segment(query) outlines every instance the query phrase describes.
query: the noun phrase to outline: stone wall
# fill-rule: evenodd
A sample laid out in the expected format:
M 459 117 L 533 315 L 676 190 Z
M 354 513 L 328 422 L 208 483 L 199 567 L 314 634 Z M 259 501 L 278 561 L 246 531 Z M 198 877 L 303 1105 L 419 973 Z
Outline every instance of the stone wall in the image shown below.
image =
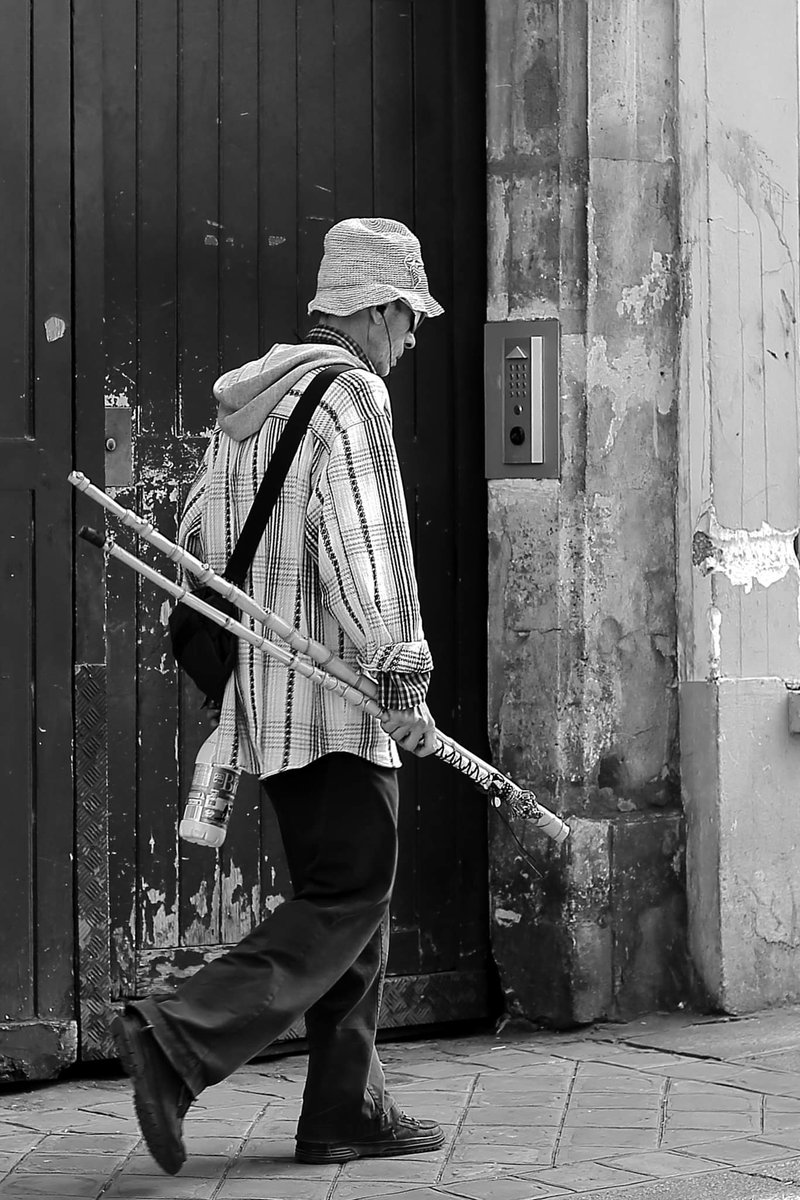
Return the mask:
M 489 644 L 490 732 L 496 759 L 518 782 L 532 785 L 547 806 L 575 815 L 573 838 L 558 852 L 522 827 L 514 828 L 533 861 L 527 863 L 509 832 L 495 820 L 492 842 L 493 940 L 508 1005 L 530 1018 L 562 1024 L 674 1005 L 687 995 L 682 824 L 679 805 L 676 664 L 674 511 L 677 463 L 676 407 L 680 294 L 674 13 L 671 0 L 490 0 L 488 7 L 488 131 L 489 321 L 557 316 L 561 326 L 561 479 L 489 482 L 490 587 Z

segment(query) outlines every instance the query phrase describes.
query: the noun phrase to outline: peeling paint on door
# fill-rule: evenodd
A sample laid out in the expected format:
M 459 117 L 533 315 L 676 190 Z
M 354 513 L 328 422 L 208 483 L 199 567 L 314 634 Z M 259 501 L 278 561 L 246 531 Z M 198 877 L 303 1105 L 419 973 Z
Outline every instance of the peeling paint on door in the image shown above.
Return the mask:
M 175 909 L 167 910 L 165 892 L 149 886 L 143 880 L 142 891 L 143 941 L 149 946 L 162 946 L 176 944 L 178 932 L 177 913 Z
M 260 887 L 255 883 L 250 891 L 245 887 L 242 870 L 231 861 L 227 873 L 223 872 L 221 878 L 222 908 L 221 918 L 223 943 L 236 943 L 254 928 L 259 919 Z
M 200 946 L 216 942 L 218 938 L 217 921 L 220 891 L 219 878 L 219 869 L 214 872 L 214 885 L 209 890 L 209 879 L 204 877 L 201 881 L 198 890 L 189 897 L 189 906 L 194 915 L 192 921 L 183 931 L 182 943 L 186 946 Z

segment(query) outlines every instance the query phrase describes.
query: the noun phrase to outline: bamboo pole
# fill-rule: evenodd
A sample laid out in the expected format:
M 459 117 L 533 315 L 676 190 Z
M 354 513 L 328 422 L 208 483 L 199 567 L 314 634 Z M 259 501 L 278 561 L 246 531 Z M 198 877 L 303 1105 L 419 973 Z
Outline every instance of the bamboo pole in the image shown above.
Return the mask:
M 297 671 L 318 685 L 341 696 L 345 701 L 380 719 L 385 712 L 375 699 L 376 690 L 373 681 L 355 672 L 325 647 L 302 634 L 271 611 L 260 606 L 246 593 L 214 572 L 210 567 L 162 535 L 148 522 L 119 504 L 76 470 L 70 474 L 69 481 L 191 574 L 282 638 L 293 649 L 291 653 L 195 596 L 189 588 L 171 581 L 144 562 L 94 531 L 84 527 L 80 535 L 172 595 L 175 600 L 185 604 L 269 655 L 286 667 Z M 533 792 L 520 788 L 494 767 L 438 730 L 435 755 L 487 791 L 496 805 L 506 802 L 514 815 L 528 820 L 559 844 L 569 836 L 569 827 L 557 816 L 538 803 Z

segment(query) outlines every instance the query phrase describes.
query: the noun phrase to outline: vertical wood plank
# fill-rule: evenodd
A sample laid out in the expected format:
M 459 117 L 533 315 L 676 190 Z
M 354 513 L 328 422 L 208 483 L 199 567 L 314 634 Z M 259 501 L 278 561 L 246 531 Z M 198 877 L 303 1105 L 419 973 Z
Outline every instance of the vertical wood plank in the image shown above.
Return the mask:
M 103 95 L 102 25 L 101 0 L 75 0 L 73 7 L 73 60 L 74 284 L 75 466 L 94 480 L 102 480 L 104 468 L 104 377 L 103 344 L 105 252 L 105 217 L 103 201 L 103 108 L 97 99 Z M 73 539 L 75 582 L 76 663 L 101 663 L 105 661 L 104 616 L 105 579 L 103 557 L 80 539 Z M 75 495 L 76 527 L 87 524 L 102 528 L 103 512 L 84 496 Z
M 0 676 L 0 708 L 5 718 L 0 724 L 0 760 L 5 794 L 15 800 L 8 804 L 4 835 L 0 842 L 0 878 L 2 882 L 5 917 L 0 926 L 0 1011 L 6 1019 L 34 1017 L 33 904 L 34 869 L 32 840 L 34 785 L 34 724 L 30 682 L 33 676 L 33 630 L 34 596 L 32 552 L 33 516 L 32 493 L 20 490 L 0 492 L 3 508 L 3 532 L 0 552 L 5 596 L 4 616 L 5 643 L 8 657 Z
M 179 198 L 179 271 L 178 286 L 180 370 L 179 382 L 183 433 L 209 434 L 216 418 L 211 388 L 220 372 L 219 333 L 219 245 L 221 235 L 219 201 L 219 16 L 217 0 L 180 0 Z
M 259 286 L 260 299 L 259 318 L 260 346 L 265 350 L 275 342 L 293 341 L 297 327 L 297 263 L 298 259 L 297 162 L 296 0 L 271 0 L 268 17 L 262 5 L 259 24 L 259 184 L 260 241 Z M 300 328 L 305 328 L 306 318 L 304 309 Z
M 414 130 L 415 126 L 413 76 L 414 28 L 415 11 L 411 0 L 373 0 L 373 117 L 374 139 L 373 154 L 375 177 L 374 189 L 376 214 L 401 221 L 413 228 L 415 216 Z
M 134 407 L 138 386 L 136 271 L 136 108 L 137 40 L 135 0 L 124 0 L 114 6 L 113 20 L 104 8 L 102 29 L 104 117 L 103 124 L 105 237 L 105 402 Z M 106 567 L 106 619 L 109 821 L 109 879 L 110 883 L 112 1000 L 133 994 L 138 912 L 138 886 L 136 828 L 136 768 L 137 764 L 136 655 L 137 588 L 134 574 L 112 560 Z M 117 491 L 116 498 L 125 507 L 137 508 L 134 488 Z M 120 543 L 136 553 L 135 540 L 126 529 L 115 533 Z
M 176 374 L 177 328 L 176 296 L 177 190 L 178 143 L 177 138 L 177 0 L 163 0 L 158 4 L 141 4 L 138 23 L 137 140 L 137 276 L 139 363 L 139 435 L 169 435 L 177 426 Z M 143 464 L 148 473 L 164 466 L 163 455 L 157 451 L 159 461 Z
M 0 560 L 4 589 L 6 663 L 0 674 L 0 711 L 5 716 L 0 729 L 0 756 L 5 793 L 15 801 L 9 805 L 5 834 L 0 843 L 0 877 L 6 914 L 0 932 L 0 1012 L 12 1020 L 35 1015 L 33 935 L 35 874 L 33 862 L 34 792 L 34 717 L 32 699 L 34 628 L 33 538 L 34 520 L 29 456 L 9 471 L 17 445 L 3 446 L 1 495 L 3 515 Z M 0 203 L 5 216 L 0 233 L 0 251 L 4 267 L 0 281 L 0 302 L 4 316 L 0 340 L 0 354 L 8 370 L 8 399 L 0 415 L 0 438 L 20 440 L 33 433 L 30 375 L 30 231 L 28 225 L 30 186 L 30 90 L 30 5 L 19 5 L 6 18 L 0 50 L 0 108 L 8 140 L 0 174 Z
M 292 887 L 283 849 L 278 823 L 273 809 L 262 787 L 260 788 L 262 817 L 260 830 L 261 866 L 261 891 L 260 896 L 261 918 L 264 919 L 292 894 Z
M 221 302 L 223 369 L 231 368 L 258 356 L 259 350 L 258 268 L 261 255 L 258 188 L 259 178 L 259 76 L 258 5 L 255 0 L 237 0 L 236 5 L 223 5 L 221 95 L 221 149 L 222 243 Z M 258 783 L 250 777 L 240 782 L 235 810 L 221 855 L 220 892 L 221 941 L 236 942 L 260 919 L 260 797 Z
M 453 72 L 450 92 L 454 178 L 452 193 L 452 248 L 448 310 L 442 321 L 450 330 L 454 349 L 450 360 L 452 405 L 451 414 L 454 463 L 453 495 L 456 517 L 453 523 L 455 617 L 451 658 L 446 667 L 453 684 L 452 705 L 447 714 L 455 737 L 485 759 L 489 757 L 485 700 L 487 693 L 487 663 L 485 653 L 473 653 L 470 648 L 485 646 L 487 608 L 487 499 L 483 468 L 482 330 L 487 295 L 485 197 L 486 162 L 485 97 L 486 44 L 484 22 L 480 14 L 462 21 L 456 0 L 450 1 L 453 54 Z M 488 889 L 487 805 L 485 798 L 463 780 L 457 780 L 458 818 L 455 823 L 454 861 L 458 864 L 456 889 L 460 898 L 459 961 L 462 967 L 479 966 L 487 959 Z
M 134 995 L 135 958 L 140 916 L 137 828 L 137 794 L 136 783 L 138 754 L 136 690 L 137 686 L 136 623 L 138 618 L 136 576 L 113 560 L 109 560 L 106 569 L 106 623 L 109 827 L 109 903 L 111 918 L 111 1000 Z M 133 489 L 119 489 L 114 497 L 125 507 L 136 508 L 137 496 Z M 128 531 L 119 530 L 114 533 L 117 542 L 135 553 L 138 548 Z
M 222 369 L 227 370 L 257 356 L 259 348 L 259 297 L 258 272 L 261 253 L 258 196 L 259 168 L 258 0 L 237 0 L 234 4 L 222 4 L 220 107 L 221 111 L 220 182 L 221 193 L 220 284 Z
M 136 477 L 139 512 L 170 538 L 175 538 L 175 456 L 167 449 L 178 422 L 176 376 L 177 327 L 176 296 L 177 291 L 178 29 L 178 0 L 169 0 L 159 5 L 140 5 L 138 24 L 137 145 L 137 277 L 139 361 L 139 427 Z M 178 724 L 178 690 L 175 666 L 167 648 L 165 596 L 149 582 L 138 579 L 138 637 L 137 714 L 141 749 L 137 766 L 137 836 L 143 925 L 140 949 L 176 945 L 178 940 L 178 770 L 176 736 Z M 172 578 L 175 569 L 148 544 L 141 542 L 139 555 Z
M 4 214 L 0 226 L 0 257 L 3 267 L 0 277 L 0 310 L 3 314 L 0 330 L 0 360 L 4 365 L 4 398 L 0 408 L 0 437 L 7 438 L 25 436 L 31 434 L 30 401 L 28 386 L 29 306 L 28 277 L 28 255 L 29 251 L 28 206 L 30 136 L 30 84 L 28 67 L 30 62 L 30 4 L 17 3 L 3 14 L 3 35 L 0 39 L 0 112 L 3 116 L 3 155 L 0 170 L 0 210 Z
M 113 19 L 103 20 L 104 102 L 103 143 L 104 154 L 106 234 L 105 239 L 106 261 L 105 294 L 106 306 L 104 339 L 106 363 L 105 402 L 135 407 L 138 383 L 136 279 L 136 182 L 135 159 L 136 133 L 136 0 L 121 0 L 114 7 Z
M 471 253 L 470 239 L 460 246 L 453 241 L 455 200 L 453 143 L 456 125 L 477 89 L 459 93 L 455 102 L 453 38 L 459 20 L 443 6 L 423 6 L 414 9 L 414 97 L 416 168 L 415 191 L 415 229 L 420 238 L 431 288 L 446 308 L 445 316 L 423 327 L 414 360 L 416 389 L 414 435 L 417 461 L 430 467 L 419 477 L 416 555 L 425 625 L 438 666 L 431 683 L 430 703 L 438 721 L 453 729 L 458 700 L 456 664 L 463 655 L 464 616 L 472 617 L 471 591 L 458 587 L 456 554 L 459 530 L 466 526 L 457 491 L 456 428 L 468 422 L 480 428 L 476 383 L 454 403 L 453 365 L 464 351 L 468 321 L 472 338 L 478 345 L 484 298 L 474 292 L 465 296 L 455 255 Z M 459 850 L 467 850 L 456 834 L 469 809 L 470 790 L 455 773 L 428 772 L 418 822 L 419 871 L 421 880 L 422 972 L 454 969 L 459 965 L 462 911 L 474 889 L 474 853 L 459 861 Z M 453 865 L 450 873 L 439 870 L 432 846 Z M 461 293 L 458 317 L 450 311 L 456 291 Z M 485 518 L 481 511 L 473 529 L 479 530 Z M 464 887 L 453 886 L 453 872 Z M 461 874 L 467 866 L 471 877 L 466 881 Z M 480 380 L 480 364 L 472 380 Z M 475 476 L 483 483 L 480 465 Z
M 373 179 L 373 125 L 372 0 L 335 0 L 334 8 L 335 30 L 334 63 L 335 161 L 335 219 L 374 215 Z
M 373 7 L 373 145 L 375 215 L 400 221 L 415 230 L 415 133 L 413 67 L 414 41 L 414 12 L 411 0 L 375 0 Z M 396 443 L 402 447 L 413 445 L 415 396 L 414 389 L 414 367 L 408 355 L 392 373 L 390 385 Z M 406 495 L 413 527 L 412 508 L 416 483 L 416 456 L 409 454 L 403 462 Z
M 38 1016 L 74 1015 L 73 944 L 73 897 L 72 724 L 73 602 L 70 504 L 63 495 L 64 478 L 72 453 L 72 337 L 54 335 L 53 322 L 62 320 L 65 330 L 71 328 L 71 9 L 56 0 L 33 5 L 33 159 L 32 164 L 33 306 L 36 431 L 43 453 L 37 482 L 34 517 L 37 622 L 35 671 L 36 767 L 36 987 Z M 58 596 L 57 606 L 48 598 Z
M 220 856 L 204 847 L 179 841 L 179 945 L 184 946 L 214 945 L 220 942 L 221 884 Z M 201 713 L 202 698 L 194 684 L 184 676 L 181 700 L 180 781 L 179 785 L 178 816 L 182 813 L 191 783 L 197 752 L 211 730 L 207 720 Z
M 335 133 L 333 48 L 334 44 L 333 0 L 318 0 L 314 5 L 300 3 L 298 10 L 297 65 L 298 125 L 297 173 L 298 187 L 298 256 L 296 310 L 296 328 L 302 331 L 308 324 L 306 309 L 315 292 L 316 279 L 325 234 L 335 220 Z
M 141 947 L 174 946 L 178 944 L 178 851 L 177 822 L 179 814 L 178 774 L 176 736 L 178 726 L 176 669 L 168 651 L 165 625 L 167 606 L 161 592 L 147 581 L 136 575 L 139 586 L 137 716 L 141 745 L 137 768 L 138 821 L 137 825 L 138 859 L 142 890 L 141 903 L 143 919 Z M 173 541 L 175 537 L 175 506 L 170 494 L 172 488 L 150 482 L 138 489 L 140 514 Z M 163 571 L 164 559 L 151 548 L 140 547 L 141 554 Z M 173 573 L 168 563 L 165 571 Z
M 181 946 L 191 946 L 217 944 L 220 939 L 220 858 L 205 848 L 178 840 L 179 868 L 178 941 Z M 202 708 L 203 698 L 191 680 L 181 672 L 179 697 L 178 776 L 177 819 L 182 814 L 191 784 L 197 752 L 210 731 L 207 715 Z M 177 508 L 181 511 L 194 471 L 184 470 L 182 478 Z M 197 463 L 201 450 L 205 448 L 205 440 L 197 439 Z
M 245 776 L 240 780 L 235 809 L 221 854 L 220 897 L 220 930 L 222 943 L 236 943 L 261 920 L 261 849 L 260 842 L 261 792 L 258 780 L 251 776 Z
M 220 205 L 221 170 L 220 39 L 221 5 L 214 0 L 180 0 L 179 114 L 178 299 L 179 316 L 178 339 L 180 412 L 182 434 L 207 437 L 214 427 L 216 410 L 211 389 L 221 370 L 220 320 L 220 248 L 225 236 Z M 179 844 L 180 868 L 179 921 L 181 945 L 213 944 L 219 942 L 220 902 L 220 859 L 203 848 Z M 182 721 L 181 761 L 176 816 L 180 816 L 190 786 L 196 753 L 209 730 L 199 715 L 200 698 L 194 685 L 184 679 L 181 703 Z
M 454 680 L 450 667 L 459 653 L 454 635 L 459 599 L 455 592 L 454 550 L 455 526 L 461 517 L 455 506 L 453 442 L 454 410 L 451 371 L 454 330 L 449 314 L 422 327 L 419 349 L 414 356 L 415 379 L 414 438 L 417 459 L 430 465 L 418 478 L 415 549 L 422 609 L 427 633 L 438 665 L 431 682 L 430 699 L 432 710 L 444 727 L 452 727 Z M 414 7 L 415 230 L 420 239 L 430 286 L 447 311 L 451 303 L 450 270 L 453 255 L 452 224 L 453 197 L 451 144 L 453 116 L 450 99 L 453 84 L 449 18 L 446 6 Z M 453 832 L 459 823 L 459 779 L 452 773 L 438 773 L 438 787 L 433 788 L 434 773 L 427 771 L 418 816 L 417 847 L 420 881 L 421 971 L 451 970 L 458 965 L 458 938 L 462 897 L 453 885 L 453 871 L 457 871 Z M 449 862 L 450 871 L 440 870 L 442 856 Z

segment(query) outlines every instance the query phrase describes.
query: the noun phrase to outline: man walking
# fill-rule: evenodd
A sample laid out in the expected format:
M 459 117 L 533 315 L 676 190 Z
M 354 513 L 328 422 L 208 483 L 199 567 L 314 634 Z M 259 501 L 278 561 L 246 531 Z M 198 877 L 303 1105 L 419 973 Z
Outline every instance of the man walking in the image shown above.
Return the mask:
M 417 238 L 401 223 L 377 218 L 343 220 L 327 233 L 315 297 L 308 308 L 318 322 L 300 345 L 276 345 L 263 357 L 223 376 L 215 386 L 219 422 L 184 509 L 179 540 L 218 572 L 224 569 L 288 417 L 313 376 L 330 365 L 344 368 L 322 397 L 303 437 L 245 585 L 258 603 L 282 615 L 376 684 L 379 701 L 389 714 L 380 723 L 242 642 L 220 711 L 218 751 L 262 779 L 280 826 L 295 894 L 229 952 L 203 967 L 168 999 L 133 1001 L 112 1026 L 119 1056 L 133 1081 L 137 1114 L 150 1151 L 163 1170 L 176 1174 L 185 1160 L 181 1122 L 194 1097 L 250 1059 L 305 1014 L 310 1061 L 295 1145 L 298 1161 L 318 1163 L 437 1149 L 445 1140 L 439 1125 L 405 1116 L 390 1099 L 374 1043 L 388 948 L 388 914 L 397 858 L 398 746 L 421 756 L 434 752 L 437 731 L 425 701 L 432 663 L 419 612 L 407 519 L 384 379 L 414 341 L 422 319 L 444 311 L 430 295 Z

